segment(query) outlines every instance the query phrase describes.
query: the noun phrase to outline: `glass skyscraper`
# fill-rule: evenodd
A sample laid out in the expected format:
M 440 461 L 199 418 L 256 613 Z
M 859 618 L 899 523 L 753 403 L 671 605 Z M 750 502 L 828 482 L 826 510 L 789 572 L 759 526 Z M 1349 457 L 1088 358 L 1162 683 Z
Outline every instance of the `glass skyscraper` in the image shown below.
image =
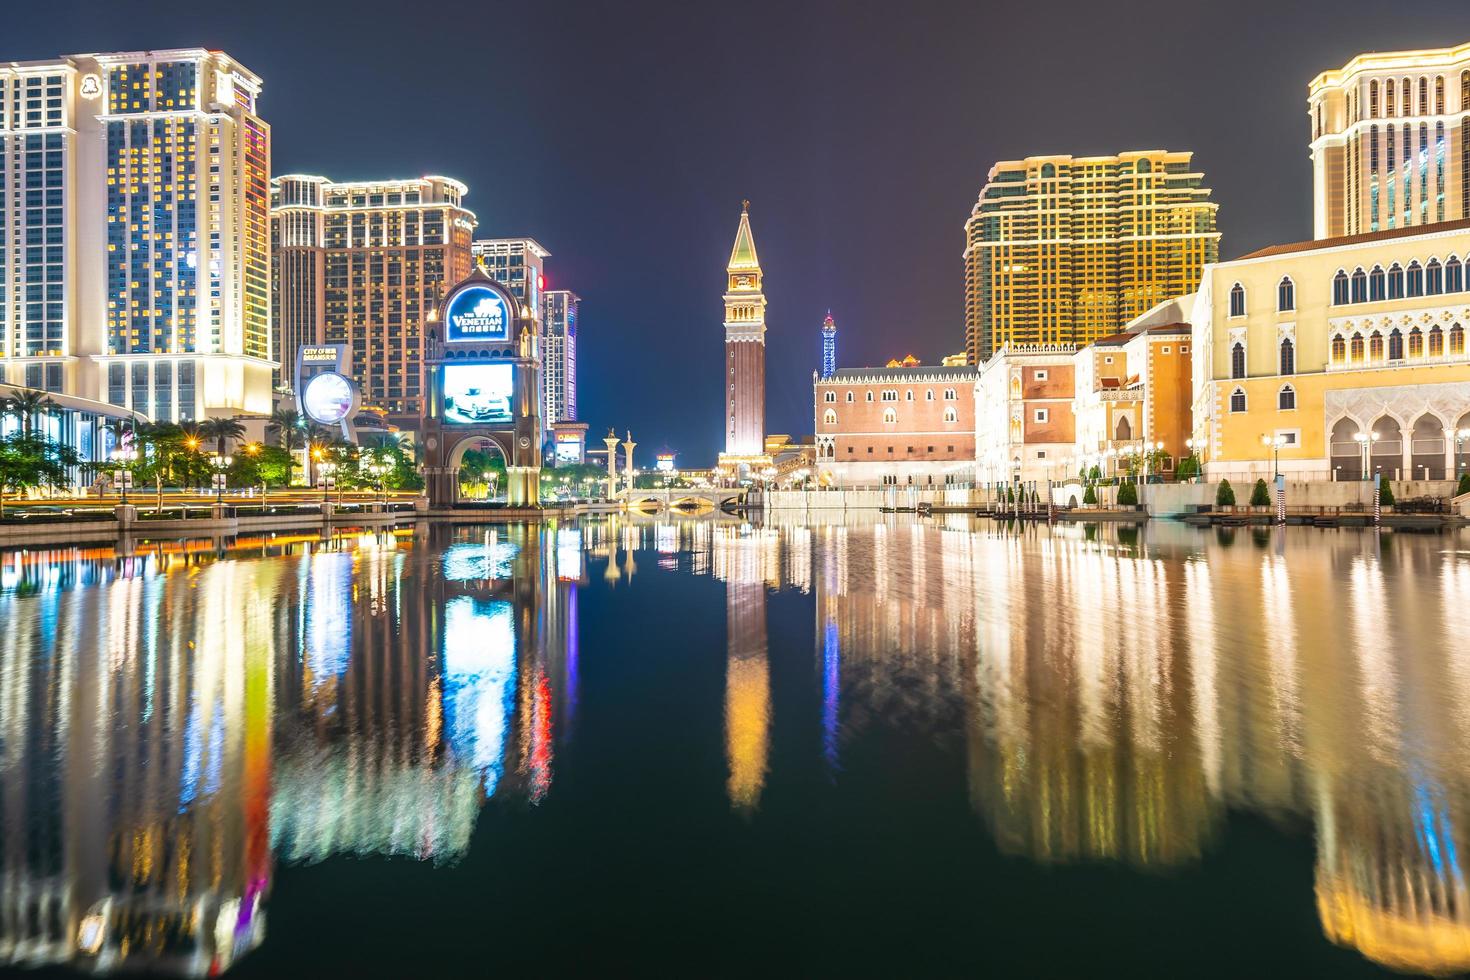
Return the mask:
M 262 80 L 222 52 L 193 49 L 83 55 L 0 66 L 0 379 L 109 402 L 167 422 L 220 414 L 269 413 L 271 363 L 268 217 L 270 156 L 269 128 L 255 112 Z
M 577 419 L 577 338 L 580 298 L 569 290 L 548 290 L 543 295 L 543 315 L 541 325 L 541 354 L 543 363 L 544 417 L 547 425 Z

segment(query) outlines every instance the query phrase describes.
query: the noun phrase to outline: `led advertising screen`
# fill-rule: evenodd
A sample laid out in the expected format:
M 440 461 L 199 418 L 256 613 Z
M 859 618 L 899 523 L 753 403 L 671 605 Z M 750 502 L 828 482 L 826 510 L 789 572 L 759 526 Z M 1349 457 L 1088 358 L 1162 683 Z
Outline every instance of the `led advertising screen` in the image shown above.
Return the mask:
M 513 421 L 514 365 L 502 363 L 498 364 L 450 364 L 443 368 L 444 418 L 445 424 L 476 425 L 492 425 L 509 424 Z
M 567 439 L 558 439 L 555 445 L 555 457 L 558 463 L 579 463 L 582 455 L 580 442 L 575 436 Z
M 445 313 L 445 341 L 450 342 L 473 341 L 504 341 L 509 339 L 512 320 L 512 311 L 509 302 L 499 291 L 488 286 L 465 287 L 453 296 Z

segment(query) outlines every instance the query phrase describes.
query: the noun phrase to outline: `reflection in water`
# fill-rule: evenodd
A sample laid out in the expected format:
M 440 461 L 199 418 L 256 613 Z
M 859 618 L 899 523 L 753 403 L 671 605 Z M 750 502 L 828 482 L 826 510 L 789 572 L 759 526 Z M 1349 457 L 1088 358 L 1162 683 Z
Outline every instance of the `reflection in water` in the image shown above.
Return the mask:
M 106 550 L 8 553 L 0 566 L 0 611 L 9 627 L 0 636 L 0 963 L 68 963 L 105 972 L 124 967 L 190 975 L 216 973 L 263 940 L 273 859 L 313 862 L 338 853 L 398 855 L 444 863 L 464 855 L 483 800 L 508 793 L 536 803 L 551 787 L 554 716 L 569 717 L 576 657 L 573 616 L 581 564 L 572 540 L 514 528 L 491 542 L 457 533 L 436 561 L 429 543 L 392 535 L 262 542 L 224 556 L 209 549 L 161 547 L 138 557 L 116 557 Z
M 739 827 L 780 818 L 760 808 L 770 772 L 805 753 L 821 773 L 811 794 L 901 775 L 872 767 L 902 764 L 884 741 L 935 745 L 962 755 L 977 846 L 1047 864 L 1093 863 L 1166 875 L 1224 847 L 1234 813 L 1256 813 L 1289 833 L 1310 825 L 1316 839 L 1315 906 L 1324 935 L 1387 967 L 1435 974 L 1470 968 L 1470 893 L 1465 882 L 1470 691 L 1470 565 L 1455 539 L 1301 530 L 1217 534 L 1164 524 L 1129 533 L 1098 527 L 1006 528 L 951 515 L 932 525 L 863 514 L 848 525 L 765 527 L 715 522 L 597 522 L 578 527 L 435 529 L 432 535 L 243 541 L 227 553 L 206 545 L 157 547 L 129 556 L 76 549 L 0 556 L 0 962 L 203 974 L 223 969 L 262 941 L 274 860 L 309 864 L 342 854 L 453 864 L 465 856 L 487 799 L 538 803 L 549 796 L 583 697 L 578 598 L 670 576 L 708 576 L 723 584 L 725 623 L 723 722 L 723 787 Z M 782 589 L 810 596 L 811 637 L 774 630 L 785 606 L 767 596 Z M 798 675 L 783 656 L 801 656 L 811 688 L 778 692 L 794 723 L 773 726 L 773 688 Z M 908 805 L 936 807 L 945 785 Z

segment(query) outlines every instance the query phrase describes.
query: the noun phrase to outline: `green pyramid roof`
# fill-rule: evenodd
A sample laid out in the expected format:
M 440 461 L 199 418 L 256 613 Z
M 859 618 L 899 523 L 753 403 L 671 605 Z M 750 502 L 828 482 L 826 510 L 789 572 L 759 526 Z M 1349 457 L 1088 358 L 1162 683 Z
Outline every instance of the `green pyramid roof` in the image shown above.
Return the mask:
M 748 219 L 748 200 L 743 205 L 736 237 L 728 265 L 728 270 L 747 269 L 759 269 L 759 263 Z

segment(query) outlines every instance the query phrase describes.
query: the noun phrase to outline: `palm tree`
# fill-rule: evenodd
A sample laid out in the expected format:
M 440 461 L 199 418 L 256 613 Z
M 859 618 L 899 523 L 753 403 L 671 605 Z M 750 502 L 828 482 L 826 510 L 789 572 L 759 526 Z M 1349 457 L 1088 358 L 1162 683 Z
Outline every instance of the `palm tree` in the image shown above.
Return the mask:
M 208 418 L 199 423 L 198 430 L 202 438 L 215 440 L 217 455 L 224 457 L 227 440 L 240 439 L 245 433 L 245 427 L 240 421 L 240 416 L 224 418 Z
M 16 415 L 21 424 L 23 433 L 27 438 L 31 435 L 35 416 L 55 408 L 56 404 L 45 391 L 37 389 L 23 389 L 9 399 L 6 414 Z
M 287 408 L 278 408 L 272 413 L 266 427 L 268 431 L 277 433 L 280 447 L 287 452 L 286 469 L 286 485 L 289 489 L 292 482 L 292 472 L 295 460 L 294 452 L 302 448 L 305 437 L 305 419 L 297 411 Z

